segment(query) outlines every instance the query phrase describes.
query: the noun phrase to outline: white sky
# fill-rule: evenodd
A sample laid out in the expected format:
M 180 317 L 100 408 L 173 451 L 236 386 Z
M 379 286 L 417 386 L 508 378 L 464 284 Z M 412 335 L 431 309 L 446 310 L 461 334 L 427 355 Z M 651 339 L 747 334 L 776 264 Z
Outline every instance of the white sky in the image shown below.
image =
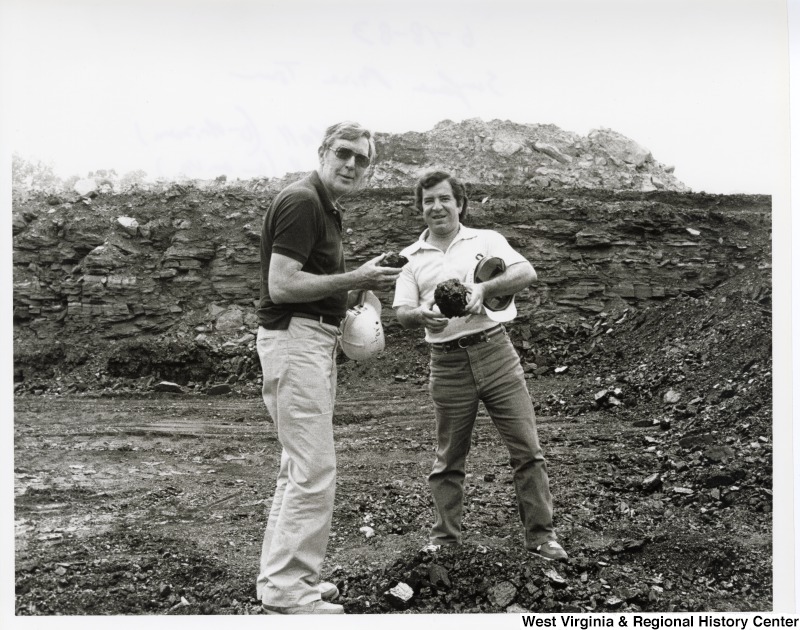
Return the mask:
M 785 0 L 581 0 L 450 2 L 319 2 L 136 0 L 110 1 L 0 0 L 4 145 L 26 157 L 52 162 L 60 176 L 82 175 L 99 168 L 146 171 L 150 177 L 276 176 L 316 168 L 316 148 L 326 125 L 348 118 L 382 132 L 426 131 L 442 120 L 502 119 L 520 123 L 550 123 L 582 135 L 597 127 L 611 127 L 649 149 L 658 161 L 675 167 L 675 176 L 696 191 L 771 193 L 788 168 L 788 85 Z

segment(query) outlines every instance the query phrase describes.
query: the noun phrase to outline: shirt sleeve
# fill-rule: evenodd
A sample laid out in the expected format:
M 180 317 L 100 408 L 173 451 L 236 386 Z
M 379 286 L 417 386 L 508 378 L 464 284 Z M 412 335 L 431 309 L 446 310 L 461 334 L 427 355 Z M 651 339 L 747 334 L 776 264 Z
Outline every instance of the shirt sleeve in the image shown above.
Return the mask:
M 419 292 L 419 288 L 413 272 L 411 263 L 407 263 L 403 268 L 396 282 L 394 298 L 392 307 L 396 308 L 399 306 L 408 306 L 415 308 L 420 305 Z
M 307 261 L 311 254 L 317 239 L 318 219 L 317 205 L 310 197 L 300 194 L 295 194 L 286 197 L 275 211 L 272 251 L 291 258 L 303 264 Z
M 504 261 L 507 267 L 520 262 L 528 262 L 524 256 L 511 247 L 504 236 L 497 232 L 490 230 L 486 232 L 486 248 L 487 256 L 492 257 L 499 257 Z

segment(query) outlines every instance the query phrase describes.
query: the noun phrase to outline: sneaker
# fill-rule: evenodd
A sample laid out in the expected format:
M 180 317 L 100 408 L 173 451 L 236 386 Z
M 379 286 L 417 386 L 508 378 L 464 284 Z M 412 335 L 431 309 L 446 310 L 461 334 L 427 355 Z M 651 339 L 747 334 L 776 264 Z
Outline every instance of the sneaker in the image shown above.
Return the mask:
M 423 547 L 420 551 L 426 554 L 435 554 L 441 550 L 442 545 L 430 543 Z
M 308 604 L 297 606 L 284 607 L 262 604 L 262 609 L 265 613 L 270 614 L 301 615 L 306 614 L 344 614 L 344 610 L 342 605 L 334 604 L 320 600 L 315 600 Z
M 320 582 L 318 586 L 321 596 L 324 601 L 329 602 L 334 601 L 339 595 L 339 590 L 336 585 L 330 582 Z
M 557 561 L 565 561 L 569 558 L 567 554 L 560 544 L 554 541 L 548 541 L 536 547 L 535 552 L 543 558 L 548 560 Z

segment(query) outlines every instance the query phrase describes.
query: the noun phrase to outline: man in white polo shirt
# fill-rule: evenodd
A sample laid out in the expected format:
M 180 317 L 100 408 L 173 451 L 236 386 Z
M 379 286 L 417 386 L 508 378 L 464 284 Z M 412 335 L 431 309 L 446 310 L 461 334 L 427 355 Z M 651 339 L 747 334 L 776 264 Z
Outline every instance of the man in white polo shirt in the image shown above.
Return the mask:
M 524 527 L 526 548 L 547 559 L 565 561 L 569 557 L 556 540 L 552 517 L 553 507 L 545 461 L 538 440 L 533 407 L 518 356 L 501 322 L 510 320 L 516 313 L 513 300 L 506 300 L 507 308 L 487 309 L 485 304 L 495 304 L 503 296 L 510 296 L 535 282 L 537 275 L 531 264 L 510 246 L 504 237 L 495 231 L 465 227 L 468 200 L 463 184 L 446 172 L 435 171 L 422 176 L 415 187 L 415 201 L 427 226 L 418 240 L 400 253 L 409 259 L 398 279 L 393 305 L 401 325 L 407 328 L 423 327 L 431 349 L 430 389 L 435 409 L 438 446 L 434 466 L 428 478 L 437 514 L 425 552 L 436 553 L 442 546 L 462 543 L 461 524 L 466 460 L 479 404 L 481 400 L 509 450 L 520 517 Z M 464 317 L 444 317 L 434 304 L 434 291 L 439 283 L 454 278 L 469 288 Z M 506 270 L 480 283 L 472 280 L 479 260 L 501 258 Z

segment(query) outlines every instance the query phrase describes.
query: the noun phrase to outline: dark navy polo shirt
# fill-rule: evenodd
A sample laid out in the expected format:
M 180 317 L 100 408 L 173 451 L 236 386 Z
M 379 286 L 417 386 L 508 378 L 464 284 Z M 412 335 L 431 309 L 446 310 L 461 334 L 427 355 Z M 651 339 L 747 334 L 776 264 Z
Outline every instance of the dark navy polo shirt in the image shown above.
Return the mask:
M 261 283 L 259 307 L 257 312 L 260 326 L 270 329 L 287 329 L 293 312 L 298 312 L 342 318 L 346 311 L 347 291 L 341 291 L 314 302 L 274 304 L 270 298 L 268 282 L 270 261 L 273 252 L 292 258 L 302 264 L 302 271 L 318 275 L 340 274 L 345 272 L 341 214 L 330 200 L 316 170 L 306 177 L 284 188 L 274 199 L 264 218 L 261 241 Z

